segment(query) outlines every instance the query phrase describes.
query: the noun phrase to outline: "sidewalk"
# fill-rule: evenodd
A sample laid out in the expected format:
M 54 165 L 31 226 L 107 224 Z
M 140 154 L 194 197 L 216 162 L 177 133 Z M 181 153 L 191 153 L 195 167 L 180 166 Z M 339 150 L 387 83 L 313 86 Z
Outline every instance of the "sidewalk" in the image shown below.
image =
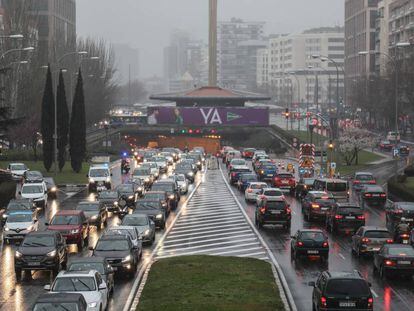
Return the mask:
M 383 159 L 367 163 L 369 165 L 375 165 L 385 163 L 390 161 L 393 160 L 393 157 L 390 155 L 378 152 L 378 151 L 370 149 L 364 149 L 365 151 L 373 153 L 379 156 L 383 157 Z

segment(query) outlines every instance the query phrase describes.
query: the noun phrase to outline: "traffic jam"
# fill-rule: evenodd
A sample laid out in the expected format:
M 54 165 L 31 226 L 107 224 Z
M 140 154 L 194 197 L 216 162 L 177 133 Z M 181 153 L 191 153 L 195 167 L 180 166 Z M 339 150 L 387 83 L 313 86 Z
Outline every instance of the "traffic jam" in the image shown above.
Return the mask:
M 116 310 L 122 309 L 138 270 L 143 260 L 148 256 L 168 224 L 170 215 L 175 213 L 183 197 L 192 190 L 205 161 L 204 149 L 200 147 L 185 153 L 175 148 L 151 149 L 137 149 L 132 156 L 123 153 L 120 166 L 112 167 L 106 158 L 97 159 L 89 168 L 88 177 L 88 189 L 80 192 L 72 197 L 60 198 L 63 194 L 51 180 L 43 177 L 40 172 L 32 171 L 22 163 L 10 163 L 8 170 L 18 184 L 18 193 L 1 212 L 1 222 L 3 234 L 3 260 L 7 255 L 7 270 L 11 269 L 13 276 L 3 275 L 4 284 L 14 284 L 19 289 L 29 288 L 32 292 L 25 297 L 23 309 L 42 310 L 52 310 L 57 303 L 65 302 L 63 310 L 105 310 L 109 308 Z M 122 182 L 117 184 L 114 177 L 119 174 Z M 30 303 L 30 295 L 36 295 Z
M 310 158 L 312 146 L 308 144 L 300 145 L 300 159 L 272 159 L 265 151 L 251 148 L 236 150 L 231 147 L 224 147 L 221 152 L 222 160 L 227 169 L 229 184 L 233 185 L 240 201 L 253 222 L 271 249 L 282 268 L 297 305 L 301 309 L 326 310 L 371 310 L 375 309 L 382 310 L 413 309 L 407 302 L 406 296 L 411 297 L 412 277 L 414 273 L 414 202 L 393 202 L 388 199 L 386 190 L 378 183 L 374 174 L 369 172 L 356 172 L 351 176 L 340 178 L 336 176 L 320 176 L 315 173 L 316 165 Z

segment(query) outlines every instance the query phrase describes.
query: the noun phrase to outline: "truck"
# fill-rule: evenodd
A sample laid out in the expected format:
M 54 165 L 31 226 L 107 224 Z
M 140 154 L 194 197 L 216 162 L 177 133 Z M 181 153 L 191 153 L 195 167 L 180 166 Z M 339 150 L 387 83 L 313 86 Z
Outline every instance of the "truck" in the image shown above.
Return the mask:
M 91 159 L 92 163 L 90 167 L 87 175 L 88 181 L 88 188 L 89 192 L 99 192 L 105 190 L 110 190 L 112 186 L 112 173 L 110 167 L 110 156 L 96 156 Z

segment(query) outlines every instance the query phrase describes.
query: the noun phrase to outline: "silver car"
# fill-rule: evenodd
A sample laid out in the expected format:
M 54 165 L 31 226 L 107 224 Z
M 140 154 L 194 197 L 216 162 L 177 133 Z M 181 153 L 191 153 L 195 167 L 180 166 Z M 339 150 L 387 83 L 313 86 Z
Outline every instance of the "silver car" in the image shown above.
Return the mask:
M 155 223 L 145 214 L 136 213 L 130 214 L 125 216 L 122 222 L 121 226 L 135 227 L 138 231 L 141 238 L 144 243 L 148 243 L 152 245 L 155 240 Z
M 142 242 L 140 233 L 136 227 L 132 226 L 116 226 L 118 227 L 113 227 L 109 228 L 106 232 L 106 234 L 115 234 L 128 235 L 131 239 L 132 243 L 135 247 L 140 248 L 142 247 Z

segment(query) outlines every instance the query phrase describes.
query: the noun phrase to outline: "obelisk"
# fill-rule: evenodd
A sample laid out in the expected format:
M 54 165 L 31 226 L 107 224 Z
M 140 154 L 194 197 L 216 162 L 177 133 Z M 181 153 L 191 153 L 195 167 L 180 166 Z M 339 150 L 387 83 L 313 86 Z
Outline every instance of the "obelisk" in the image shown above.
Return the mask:
M 213 87 L 217 86 L 217 0 L 209 0 L 209 86 Z

